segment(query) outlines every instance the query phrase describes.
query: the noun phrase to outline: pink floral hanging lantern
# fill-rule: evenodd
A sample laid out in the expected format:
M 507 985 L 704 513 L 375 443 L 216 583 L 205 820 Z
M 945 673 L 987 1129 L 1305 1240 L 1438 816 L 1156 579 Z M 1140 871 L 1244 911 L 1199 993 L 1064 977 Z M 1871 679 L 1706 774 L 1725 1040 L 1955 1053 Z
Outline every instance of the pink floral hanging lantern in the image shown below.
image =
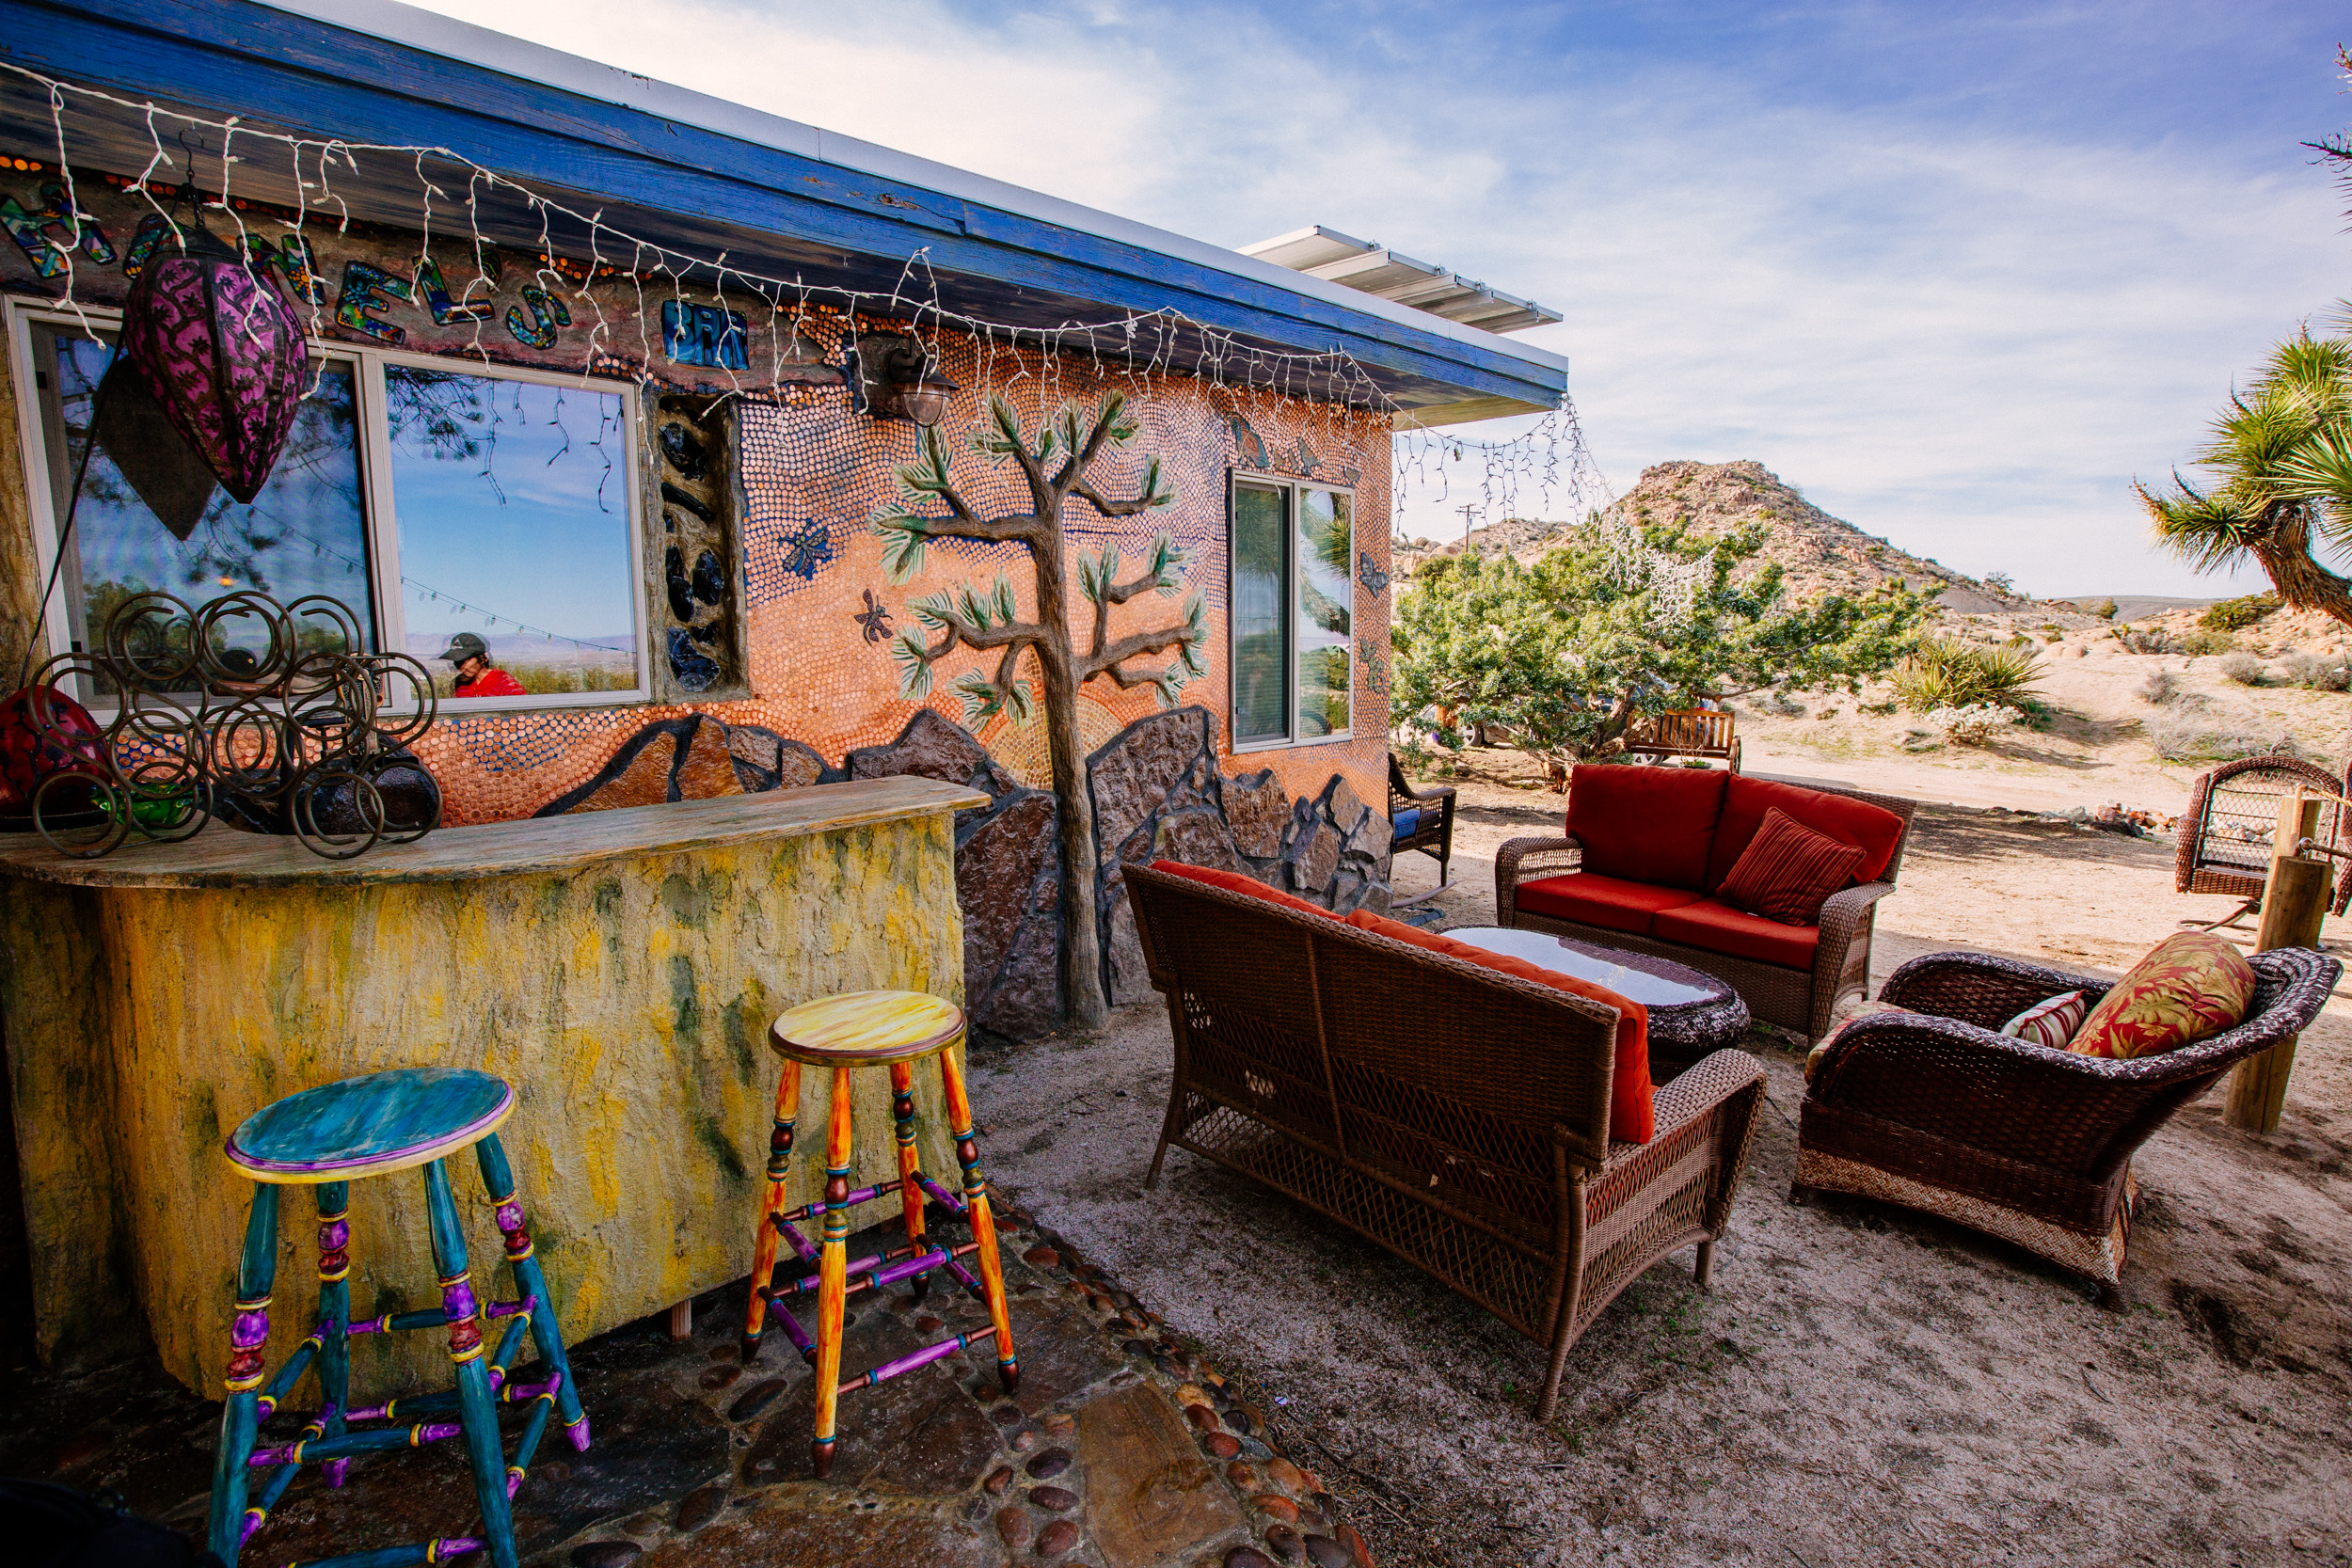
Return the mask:
M 294 422 L 306 386 L 308 356 L 301 323 L 278 290 L 201 226 L 182 227 L 183 252 L 161 250 L 143 267 L 126 301 L 121 349 L 174 427 L 239 503 L 250 503 L 268 479 Z

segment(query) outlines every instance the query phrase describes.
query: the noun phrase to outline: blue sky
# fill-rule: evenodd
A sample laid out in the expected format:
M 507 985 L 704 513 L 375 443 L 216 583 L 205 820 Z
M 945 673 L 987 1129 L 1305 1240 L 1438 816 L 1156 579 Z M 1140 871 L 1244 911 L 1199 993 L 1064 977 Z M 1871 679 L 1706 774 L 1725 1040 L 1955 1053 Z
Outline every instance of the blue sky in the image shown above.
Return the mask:
M 2352 21 L 2341 4 L 1444 6 L 1379 0 L 1264 8 L 1044 0 L 1030 6 L 726 4 L 717 0 L 429 0 L 434 10 L 1229 245 L 1319 222 L 1541 300 L 1566 317 L 1527 338 L 1572 357 L 1571 391 L 1603 475 L 1620 490 L 1656 461 L 1758 459 L 1834 514 L 1964 571 L 2004 570 L 2038 594 L 2242 592 L 2262 579 L 2201 579 L 2149 548 L 2129 480 L 2161 479 L 2269 343 L 2352 292 L 2344 198 L 2298 144 L 2352 123 L 2332 55 Z M 1441 533 L 1464 495 L 1410 497 L 1406 531 Z

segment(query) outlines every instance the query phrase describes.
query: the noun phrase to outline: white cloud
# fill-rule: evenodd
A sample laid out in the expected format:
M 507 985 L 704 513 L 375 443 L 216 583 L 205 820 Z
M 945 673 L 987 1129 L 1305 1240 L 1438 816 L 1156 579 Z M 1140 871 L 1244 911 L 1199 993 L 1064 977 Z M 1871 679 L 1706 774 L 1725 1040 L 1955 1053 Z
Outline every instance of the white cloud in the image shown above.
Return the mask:
M 1603 469 L 1622 486 L 1652 461 L 1755 457 L 1861 527 L 1967 571 L 2008 570 L 2033 591 L 2197 592 L 2198 579 L 2147 548 L 2128 479 L 2162 477 L 2265 344 L 2342 293 L 2345 250 L 2333 191 L 2291 145 L 2250 170 L 2241 151 L 2170 138 L 2144 146 L 1846 103 L 1833 82 L 1790 97 L 1786 71 L 1737 73 L 1668 61 L 1563 59 L 1549 82 L 1523 58 L 1506 71 L 1424 52 L 1408 32 L 1374 31 L 1349 49 L 1311 48 L 1256 17 L 1203 8 L 1020 10 L 987 21 L 931 3 L 734 8 L 707 0 L 437 1 L 433 8 L 642 72 L 1220 243 L 1236 244 L 1314 221 L 1375 239 L 1564 309 L 1567 320 L 1529 339 L 1575 357 L 1571 387 Z M 1417 498 L 1407 527 L 1438 533 L 1452 520 Z M 2315 133 L 2341 105 L 2321 95 L 2312 104 Z

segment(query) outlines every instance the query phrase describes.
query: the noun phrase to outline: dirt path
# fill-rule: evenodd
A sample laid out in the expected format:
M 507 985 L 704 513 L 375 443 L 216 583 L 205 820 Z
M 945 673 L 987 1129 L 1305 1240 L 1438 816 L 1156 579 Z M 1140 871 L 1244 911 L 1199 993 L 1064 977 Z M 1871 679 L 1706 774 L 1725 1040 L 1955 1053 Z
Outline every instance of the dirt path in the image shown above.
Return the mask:
M 1614 1304 L 1572 1354 L 1562 1413 L 1541 1429 L 1530 1418 L 1542 1354 L 1413 1270 L 1265 1191 L 1180 1152 L 1155 1193 L 1141 1189 L 1168 1088 L 1168 1026 L 1156 1007 L 1128 1009 L 1100 1042 L 1046 1041 L 985 1065 L 977 1079 L 998 1179 L 1261 1390 L 1294 1452 L 1318 1453 L 1386 1564 L 1667 1563 L 2352 1563 L 2352 1311 L 2347 1311 L 2352 1003 L 2340 999 L 2304 1040 L 2281 1132 L 2253 1139 L 2221 1126 L 2217 1094 L 2159 1132 L 2138 1158 L 2143 1201 L 2120 1319 L 2096 1310 L 2089 1288 L 2012 1248 L 1930 1217 L 1838 1199 L 1788 1208 L 1799 1058 L 1758 1034 L 1772 1098 L 1711 1295 L 1692 1289 L 1687 1257 L 1663 1264 Z M 1883 906 L 1877 973 L 1921 950 L 1968 945 L 2089 970 L 2119 971 L 2189 912 L 2211 918 L 2227 906 L 2171 894 L 2169 847 L 1974 810 L 1925 810 L 1896 895 Z M 1557 828 L 1559 798 L 1477 782 L 1468 785 L 1447 925 L 1491 921 L 1491 853 L 1505 835 Z M 1435 882 L 1407 859 L 1399 891 Z

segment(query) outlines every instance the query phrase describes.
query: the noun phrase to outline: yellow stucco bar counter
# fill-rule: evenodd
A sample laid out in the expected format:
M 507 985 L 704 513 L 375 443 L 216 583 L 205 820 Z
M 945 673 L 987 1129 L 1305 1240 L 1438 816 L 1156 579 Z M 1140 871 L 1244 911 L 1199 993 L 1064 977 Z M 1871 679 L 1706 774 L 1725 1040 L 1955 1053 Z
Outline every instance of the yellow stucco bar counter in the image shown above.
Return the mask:
M 954 886 L 953 813 L 987 799 L 961 786 L 900 777 L 440 831 L 345 863 L 320 860 L 294 842 L 213 827 L 183 846 L 132 844 L 97 862 L 69 861 L 31 837 L 0 839 L 0 1005 L 43 1363 L 72 1369 L 135 1353 L 151 1335 L 167 1369 L 200 1392 L 218 1395 L 248 1187 L 223 1161 L 221 1141 L 243 1118 L 279 1097 L 358 1072 L 426 1064 L 470 1068 L 510 1078 L 521 1101 L 502 1133 L 566 1332 L 574 1342 L 744 1275 L 751 1268 L 777 1068 L 765 1035 L 776 1014 L 823 993 L 890 987 L 962 1000 L 962 927 Z M 407 1173 L 352 1185 L 351 1300 L 355 1315 L 417 1307 L 435 1300 L 421 1180 Z M 315 1312 L 315 1227 L 299 1199 L 283 1216 L 271 1363 L 289 1351 Z M 437 1335 L 371 1335 L 352 1344 L 361 1386 L 391 1393 L 448 1375 Z M 477 1280 L 512 1291 L 489 1209 L 469 1158 L 451 1166 Z M 858 1170 L 882 1180 L 897 1173 L 885 1075 L 857 1081 Z M 934 1082 L 917 1081 L 925 1168 L 955 1169 Z M 818 1197 L 822 1171 L 796 1159 L 789 1202 Z M 806 1082 L 801 1124 L 824 1126 L 827 1085 Z

